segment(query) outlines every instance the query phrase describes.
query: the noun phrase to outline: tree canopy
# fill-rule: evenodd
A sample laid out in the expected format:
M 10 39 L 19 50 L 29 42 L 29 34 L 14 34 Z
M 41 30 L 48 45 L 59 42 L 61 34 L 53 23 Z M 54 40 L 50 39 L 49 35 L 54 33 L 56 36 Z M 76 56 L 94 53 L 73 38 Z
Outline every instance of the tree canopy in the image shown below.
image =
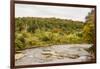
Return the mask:
M 95 33 L 95 29 L 94 24 L 95 26 L 94 22 L 95 23 L 94 17 L 94 13 L 95 13 L 93 9 L 86 17 L 86 22 L 76 21 L 65 19 L 54 18 L 50 18 L 34 17 L 19 17 L 15 18 L 15 42 L 16 50 L 21 50 L 26 48 L 37 47 L 44 46 L 48 46 L 60 44 L 76 44 L 89 43 L 93 44 L 95 37 L 94 39 Z

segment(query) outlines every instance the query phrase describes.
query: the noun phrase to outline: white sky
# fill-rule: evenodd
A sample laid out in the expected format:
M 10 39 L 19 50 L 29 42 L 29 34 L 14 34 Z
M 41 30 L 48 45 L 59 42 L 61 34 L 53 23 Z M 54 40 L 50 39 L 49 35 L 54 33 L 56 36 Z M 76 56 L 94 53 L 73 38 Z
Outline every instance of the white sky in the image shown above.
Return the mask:
M 90 13 L 91 9 L 92 8 L 85 8 L 71 7 L 67 7 L 53 6 L 36 5 L 22 4 L 15 4 L 15 17 L 52 17 L 66 19 L 71 19 L 77 21 L 75 20 L 81 21 L 85 21 L 85 18 L 88 14 L 89 11 Z

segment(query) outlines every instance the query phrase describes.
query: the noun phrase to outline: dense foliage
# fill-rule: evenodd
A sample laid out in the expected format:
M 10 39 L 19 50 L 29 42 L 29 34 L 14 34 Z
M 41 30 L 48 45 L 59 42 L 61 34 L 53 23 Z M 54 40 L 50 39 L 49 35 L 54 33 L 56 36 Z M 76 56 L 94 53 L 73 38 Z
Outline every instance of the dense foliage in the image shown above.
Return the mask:
M 89 16 L 87 16 L 87 18 L 86 23 L 84 23 L 80 21 L 74 21 L 65 19 L 53 18 L 47 18 L 31 17 L 19 17 L 15 18 L 15 42 L 16 50 L 21 50 L 27 48 L 35 47 L 44 46 L 48 46 L 60 44 L 75 44 L 88 43 L 92 43 L 93 41 L 94 26 L 92 20 L 93 20 L 92 17 L 94 16 L 90 15 L 93 13 L 89 14 Z
M 91 52 L 92 58 L 95 59 L 96 59 L 95 56 L 96 52 L 95 41 L 96 38 L 94 37 L 96 36 L 95 31 L 95 11 L 93 9 L 88 15 L 86 18 L 86 22 L 84 26 L 83 31 L 84 35 L 83 33 L 83 39 L 84 39 L 86 43 L 92 43 L 93 45 L 94 46 L 90 47 L 88 51 Z
M 88 15 L 86 18 L 86 22 L 84 28 L 83 29 L 84 35 L 83 36 L 84 40 L 88 43 L 92 43 L 95 42 L 95 37 L 94 39 L 95 35 L 95 20 L 94 16 L 95 18 L 95 13 L 93 9 Z

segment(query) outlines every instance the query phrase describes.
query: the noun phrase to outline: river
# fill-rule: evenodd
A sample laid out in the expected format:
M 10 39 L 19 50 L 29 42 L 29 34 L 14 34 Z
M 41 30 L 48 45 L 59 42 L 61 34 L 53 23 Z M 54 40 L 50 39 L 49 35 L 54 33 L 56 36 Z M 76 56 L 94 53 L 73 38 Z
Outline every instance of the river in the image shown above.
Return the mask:
M 86 49 L 90 48 L 92 45 L 93 44 L 68 44 L 66 45 L 55 45 L 47 47 L 43 47 L 35 48 L 28 49 L 21 51 L 21 54 L 24 54 L 24 56 L 20 58 L 15 61 L 15 65 L 30 65 L 35 64 L 33 65 L 38 64 L 43 64 L 58 63 L 63 63 L 78 62 L 82 62 L 86 61 L 91 60 L 91 55 Z

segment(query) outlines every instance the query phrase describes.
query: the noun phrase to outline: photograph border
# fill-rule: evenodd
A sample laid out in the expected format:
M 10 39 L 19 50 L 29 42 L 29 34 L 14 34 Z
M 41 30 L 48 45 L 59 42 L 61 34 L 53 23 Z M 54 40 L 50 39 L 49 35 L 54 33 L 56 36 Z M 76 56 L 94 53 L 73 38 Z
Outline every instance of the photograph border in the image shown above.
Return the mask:
M 94 35 L 95 39 L 95 43 L 94 41 L 95 49 L 95 59 L 97 55 L 96 54 L 96 5 L 89 5 L 75 4 L 60 3 L 45 2 L 41 2 L 31 1 L 21 1 L 17 0 L 19 1 L 15 0 L 11 0 L 10 3 L 10 67 L 11 69 L 20 68 L 34 67 L 38 67 L 51 66 L 66 65 L 70 65 L 83 64 L 87 64 L 96 63 L 96 58 L 94 61 L 84 62 L 79 62 L 65 63 L 59 63 L 45 64 L 30 65 L 23 65 L 15 66 L 15 4 L 29 4 L 33 5 L 31 4 L 36 5 L 43 5 L 54 6 L 58 6 L 62 7 L 60 6 L 67 7 L 75 7 L 90 8 L 94 8 L 95 10 L 95 37 Z

